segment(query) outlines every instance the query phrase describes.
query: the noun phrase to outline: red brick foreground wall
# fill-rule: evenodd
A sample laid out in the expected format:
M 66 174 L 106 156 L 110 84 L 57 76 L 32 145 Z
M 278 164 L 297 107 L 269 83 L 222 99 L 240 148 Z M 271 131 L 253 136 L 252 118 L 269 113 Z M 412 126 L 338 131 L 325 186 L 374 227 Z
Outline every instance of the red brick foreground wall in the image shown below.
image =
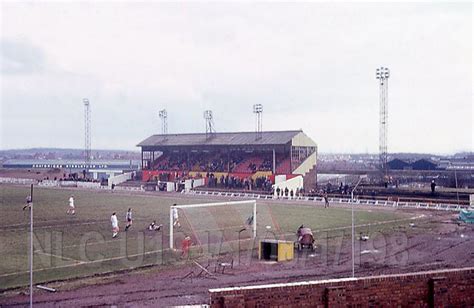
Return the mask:
M 398 307 L 474 307 L 474 268 L 469 268 L 422 272 L 408 274 L 377 276 L 370 277 L 337 279 L 283 284 L 216 289 L 209 290 L 211 307 L 334 307 L 352 305 L 357 305 L 363 307 Z

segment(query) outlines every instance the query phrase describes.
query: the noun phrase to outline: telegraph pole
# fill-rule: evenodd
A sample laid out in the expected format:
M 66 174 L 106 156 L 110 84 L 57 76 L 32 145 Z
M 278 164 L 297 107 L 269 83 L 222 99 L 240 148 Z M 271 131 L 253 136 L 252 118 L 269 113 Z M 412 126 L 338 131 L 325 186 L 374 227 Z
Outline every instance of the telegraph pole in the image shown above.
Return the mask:
M 31 184 L 30 193 L 31 200 L 30 205 L 30 307 L 33 307 L 33 184 Z

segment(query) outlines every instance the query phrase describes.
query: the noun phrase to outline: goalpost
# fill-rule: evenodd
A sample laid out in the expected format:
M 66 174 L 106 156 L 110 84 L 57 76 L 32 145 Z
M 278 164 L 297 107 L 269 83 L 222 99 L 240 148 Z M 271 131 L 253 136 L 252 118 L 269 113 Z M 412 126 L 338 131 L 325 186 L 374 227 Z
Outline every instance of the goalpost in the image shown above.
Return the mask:
M 253 207 L 252 212 L 253 214 L 251 223 L 252 225 L 252 230 L 253 238 L 256 238 L 257 234 L 257 219 L 256 200 L 247 200 L 245 201 L 235 201 L 212 203 L 195 204 L 185 205 L 175 205 L 170 207 L 170 230 L 169 245 L 172 250 L 174 247 L 174 221 L 175 223 L 174 216 L 174 211 L 179 209 L 184 210 L 184 209 L 197 208 L 209 207 L 228 206 L 230 207 L 238 205 L 248 205 Z

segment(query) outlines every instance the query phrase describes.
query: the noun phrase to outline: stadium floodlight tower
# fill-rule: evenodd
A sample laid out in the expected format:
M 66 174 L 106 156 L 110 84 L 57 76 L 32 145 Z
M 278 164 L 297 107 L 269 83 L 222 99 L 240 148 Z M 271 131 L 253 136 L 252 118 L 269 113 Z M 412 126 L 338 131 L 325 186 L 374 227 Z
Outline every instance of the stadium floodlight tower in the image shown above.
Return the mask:
M 204 117 L 206 124 L 206 138 L 210 138 L 215 131 L 213 119 L 213 114 L 211 110 L 205 110 L 204 113 Z
M 390 76 L 390 72 L 388 68 L 384 67 L 376 68 L 376 77 L 379 81 L 379 98 L 380 102 L 379 131 L 379 159 L 382 176 L 386 178 L 388 176 L 387 159 L 387 136 L 388 114 L 388 79 Z
M 84 115 L 85 137 L 84 158 L 84 160 L 86 165 L 90 164 L 91 160 L 91 116 L 90 103 L 88 99 L 84 97 L 83 101 L 84 107 Z
M 263 105 L 261 104 L 254 104 L 253 107 L 253 112 L 256 116 L 256 140 L 261 139 L 262 137 L 262 121 Z
M 168 131 L 167 116 L 167 110 L 165 109 L 161 110 L 159 110 L 159 117 L 161 120 L 161 134 L 163 135 L 167 135 Z

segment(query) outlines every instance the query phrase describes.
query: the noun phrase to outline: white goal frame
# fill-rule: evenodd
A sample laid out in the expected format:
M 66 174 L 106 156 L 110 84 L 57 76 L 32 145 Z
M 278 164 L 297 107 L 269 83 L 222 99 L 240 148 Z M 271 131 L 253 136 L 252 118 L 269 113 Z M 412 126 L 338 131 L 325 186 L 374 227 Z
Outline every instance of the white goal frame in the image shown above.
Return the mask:
M 257 234 L 257 212 L 256 208 L 257 202 L 256 200 L 247 200 L 243 201 L 233 201 L 213 203 L 192 204 L 186 205 L 175 205 L 170 207 L 170 226 L 169 243 L 170 249 L 174 249 L 174 225 L 173 209 L 177 209 L 196 208 L 201 207 L 228 206 L 243 204 L 253 205 L 253 223 L 252 221 L 253 238 L 256 238 Z

